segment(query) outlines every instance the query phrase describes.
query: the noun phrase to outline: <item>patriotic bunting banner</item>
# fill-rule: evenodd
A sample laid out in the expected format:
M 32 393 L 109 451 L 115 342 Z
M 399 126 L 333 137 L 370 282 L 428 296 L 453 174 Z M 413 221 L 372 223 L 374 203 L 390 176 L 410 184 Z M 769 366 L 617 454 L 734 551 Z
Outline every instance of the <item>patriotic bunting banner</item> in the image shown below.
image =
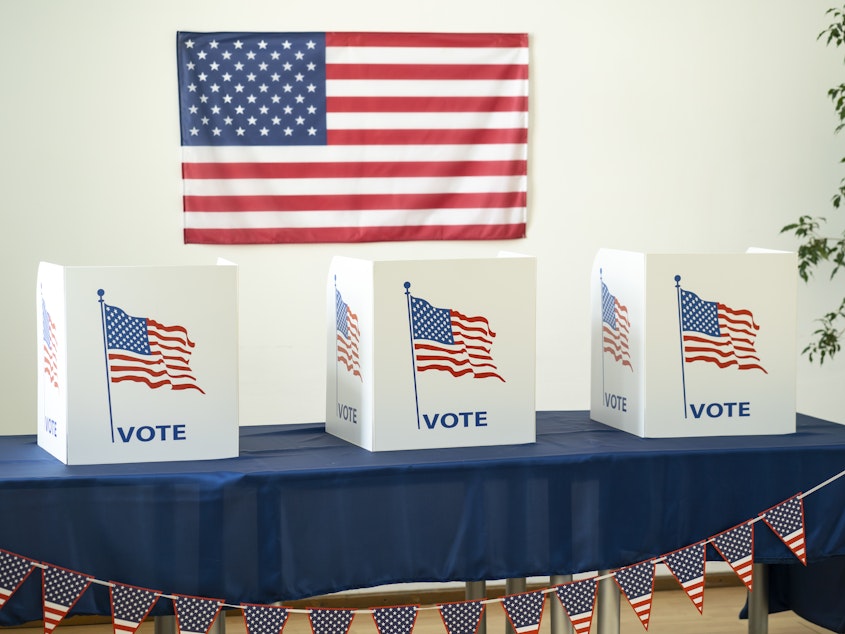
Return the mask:
M 379 634 L 411 634 L 418 614 L 418 606 L 397 606 L 395 607 L 377 608 L 373 610 L 373 617 Z
M 176 35 L 182 156 L 184 235 L 185 243 L 361 242 L 391 240 L 491 240 L 524 238 L 526 229 L 529 47 L 527 33 L 357 33 L 319 32 L 287 33 L 181 32 Z
M 11 596 L 29 575 L 32 571 L 32 562 L 27 559 L 8 552 L 4 550 L 0 550 L 0 609 Z
M 589 578 L 579 581 L 555 587 L 556 593 L 573 626 L 575 634 L 586 634 L 590 632 L 598 587 L 596 578 Z
M 473 634 L 477 631 L 480 620 L 486 606 L 481 601 L 468 601 L 463 602 L 444 604 L 438 606 L 440 613 L 448 634 Z
M 671 574 L 675 577 L 700 613 L 703 613 L 703 599 L 706 555 L 706 543 L 701 543 L 682 549 L 666 555 L 664 562 Z
M 115 634 L 133 634 L 150 612 L 161 594 L 150 590 L 122 584 L 114 583 L 109 587 L 114 631 Z
M 535 634 L 539 632 L 545 598 L 545 594 L 539 590 L 534 592 L 524 593 L 504 597 L 503 606 L 507 616 L 516 634 Z
M 573 626 L 575 634 L 589 634 L 595 608 L 599 579 L 613 578 L 647 631 L 651 612 L 656 563 L 663 561 L 682 586 L 698 610 L 702 613 L 706 546 L 710 542 L 751 591 L 755 521 L 763 520 L 805 564 L 806 553 L 803 498 L 845 475 L 843 471 L 806 493 L 796 495 L 745 522 L 705 540 L 654 559 L 622 568 L 602 577 L 595 576 L 541 590 L 505 596 L 501 600 L 507 617 L 518 634 L 536 634 L 539 630 L 546 593 L 555 593 Z M 134 634 L 139 624 L 147 617 L 159 596 L 169 596 L 174 602 L 179 634 L 206 634 L 224 606 L 243 610 L 247 634 L 281 634 L 289 614 L 289 608 L 251 604 L 229 605 L 217 599 L 163 594 L 157 591 L 113 582 L 103 582 L 77 572 L 43 563 L 0 549 L 0 607 L 17 590 L 35 566 L 43 569 L 44 634 L 50 634 L 93 581 L 109 586 L 115 634 Z M 488 601 L 475 600 L 436 605 L 448 634 L 475 634 Z M 412 634 L 420 605 L 407 605 L 370 609 L 379 634 Z M 351 609 L 306 608 L 313 634 L 347 634 L 356 611 Z
M 268 606 L 249 604 L 241 604 L 246 630 L 248 634 L 280 634 L 287 620 L 289 613 L 287 608 L 276 606 Z
M 803 499 L 799 494 L 761 514 L 762 518 L 803 564 L 807 565 L 805 542 Z
M 43 630 L 45 634 L 52 632 L 82 595 L 92 582 L 87 576 L 67 569 L 51 566 L 46 566 L 43 571 L 43 596 L 44 618 Z
M 326 608 L 324 609 L 312 609 L 309 614 L 309 619 L 314 634 L 344 634 L 348 631 L 354 616 L 354 610 Z
M 753 524 L 748 522 L 720 534 L 713 538 L 713 545 L 719 553 L 730 565 L 751 592 L 753 584 Z
M 648 561 L 616 571 L 614 577 L 617 584 L 634 610 L 643 626 L 647 631 L 649 622 L 652 602 L 655 568 L 654 561 Z
M 175 611 L 179 634 L 206 634 L 216 619 L 223 605 L 221 600 L 178 595 L 174 599 Z

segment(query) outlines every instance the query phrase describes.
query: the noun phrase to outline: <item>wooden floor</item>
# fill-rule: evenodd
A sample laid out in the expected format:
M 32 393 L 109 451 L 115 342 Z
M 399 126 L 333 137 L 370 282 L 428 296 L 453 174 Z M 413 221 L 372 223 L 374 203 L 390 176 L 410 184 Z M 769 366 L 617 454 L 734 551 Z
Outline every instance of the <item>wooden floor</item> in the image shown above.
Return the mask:
M 745 602 L 746 594 L 742 586 L 708 588 L 704 593 L 704 615 L 700 615 L 684 592 L 679 590 L 666 590 L 655 592 L 648 634 L 744 634 L 748 632 L 748 622 L 737 617 Z M 795 634 L 821 633 L 829 632 L 802 619 L 791 612 L 769 615 L 768 634 Z M 77 624 L 77 619 L 69 619 L 59 625 L 56 631 L 60 634 L 112 634 L 111 623 Z M 413 634 L 445 634 L 445 629 L 436 609 L 422 609 L 419 614 Z M 500 602 L 488 604 L 486 612 L 487 634 L 505 634 L 505 616 Z M 312 634 L 306 613 L 295 612 L 291 614 L 283 630 L 283 634 Z M 357 611 L 348 634 L 377 634 L 372 617 L 367 611 Z M 621 634 L 644 632 L 630 606 L 623 598 L 621 608 Z M 237 611 L 225 618 L 225 634 L 245 634 L 243 619 Z M 1 634 L 36 634 L 41 631 L 39 622 L 32 627 L 0 629 Z M 548 599 L 555 598 L 549 594 L 543 616 L 540 633 L 548 634 L 551 620 Z M 154 624 L 148 620 L 140 627 L 139 634 L 154 634 Z M 597 631 L 595 618 L 591 632 Z

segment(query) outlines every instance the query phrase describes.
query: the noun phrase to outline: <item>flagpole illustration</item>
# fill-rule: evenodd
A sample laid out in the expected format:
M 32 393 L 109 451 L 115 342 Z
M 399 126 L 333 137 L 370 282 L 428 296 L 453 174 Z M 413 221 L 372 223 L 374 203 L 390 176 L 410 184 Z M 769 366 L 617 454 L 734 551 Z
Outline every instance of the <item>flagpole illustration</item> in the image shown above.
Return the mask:
M 416 368 L 416 356 L 414 350 L 414 330 L 411 303 L 410 286 L 410 282 L 406 281 L 404 285 L 407 303 L 409 326 L 410 342 L 414 389 L 417 424 L 419 430 L 421 429 L 419 407 Z
M 337 410 L 337 404 L 340 402 L 339 397 L 339 370 L 338 366 L 339 354 L 338 333 L 337 322 L 338 300 L 338 294 L 336 280 L 336 275 L 334 275 L 335 305 L 335 327 L 334 331 L 335 339 L 335 360 L 334 364 L 335 372 L 335 380 L 336 412 Z
M 681 277 L 680 275 L 675 275 L 674 279 L 676 283 L 676 291 L 678 306 L 679 330 L 680 353 L 681 369 L 682 385 L 684 408 L 684 418 L 688 418 L 687 409 L 687 399 L 685 381 L 685 363 L 684 356 L 683 333 L 683 314 L 680 283 Z
M 105 365 L 107 382 L 107 392 L 109 415 L 111 435 L 112 444 L 115 442 L 114 435 L 114 429 L 112 407 L 110 388 L 110 382 L 108 356 L 108 346 L 106 325 L 105 321 L 104 294 L 104 289 L 98 289 L 97 293 L 99 298 L 103 336 Z

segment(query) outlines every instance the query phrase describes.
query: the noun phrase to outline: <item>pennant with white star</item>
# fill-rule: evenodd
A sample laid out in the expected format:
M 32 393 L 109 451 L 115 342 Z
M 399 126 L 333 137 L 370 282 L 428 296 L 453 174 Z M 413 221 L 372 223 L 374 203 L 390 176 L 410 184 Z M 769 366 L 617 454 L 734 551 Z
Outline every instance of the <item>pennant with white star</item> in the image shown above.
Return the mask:
M 45 634 L 51 633 L 90 585 L 92 581 L 88 576 L 66 569 L 47 565 L 43 571 L 43 609 L 44 619 L 43 628 Z
M 805 537 L 803 499 L 799 494 L 760 514 L 766 523 L 803 564 L 807 565 Z
M 223 601 L 213 599 L 180 595 L 176 595 L 174 599 L 176 618 L 179 634 L 206 634 L 216 619 L 222 607 Z
M 448 634 L 475 634 L 485 607 L 481 601 L 466 601 L 453 603 L 439 604 L 438 607 L 440 613 Z
M 32 561 L 1 549 L 0 552 L 0 609 L 5 603 L 26 579 L 33 570 Z
M 653 593 L 655 566 L 653 561 L 648 561 L 618 570 L 614 574 L 615 581 L 635 612 L 644 628 L 648 630 Z
M 289 612 L 287 608 L 276 606 L 269 606 L 250 604 L 241 604 L 247 634 L 280 634 L 289 616 Z
M 748 590 L 752 591 L 753 581 L 753 523 L 748 522 L 723 532 L 713 538 L 713 545 L 719 553 L 730 565 L 746 586 Z
M 575 634 L 586 634 L 590 631 L 597 593 L 598 584 L 595 578 L 589 578 L 583 580 L 562 585 L 556 587 L 556 593 L 573 626 Z
M 411 634 L 417 617 L 418 610 L 418 606 L 412 605 L 410 606 L 404 606 L 377 608 L 373 608 L 372 615 L 379 634 Z
M 344 634 L 348 631 L 354 616 L 354 611 L 349 609 L 323 608 L 319 609 L 311 609 L 309 613 L 309 619 L 314 634 Z
M 679 550 L 666 555 L 664 563 L 672 574 L 680 584 L 700 613 L 703 613 L 703 608 L 706 549 L 705 541 Z
M 110 596 L 113 624 L 114 634 L 133 634 L 148 615 L 161 594 L 152 590 L 112 582 L 110 586 Z
M 537 591 L 505 596 L 503 600 L 503 607 L 514 631 L 518 634 L 535 634 L 539 632 L 545 598 L 545 594 L 541 591 Z

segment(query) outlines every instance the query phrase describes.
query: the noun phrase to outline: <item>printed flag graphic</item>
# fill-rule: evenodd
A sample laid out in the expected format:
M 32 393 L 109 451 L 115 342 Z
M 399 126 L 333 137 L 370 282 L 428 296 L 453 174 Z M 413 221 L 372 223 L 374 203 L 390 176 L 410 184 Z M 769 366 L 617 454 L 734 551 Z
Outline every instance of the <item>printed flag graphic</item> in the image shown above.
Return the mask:
M 627 599 L 634 610 L 643 626 L 647 631 L 649 623 L 652 602 L 654 579 L 654 563 L 650 561 L 620 569 L 614 573 L 615 580 L 620 589 Z
M 4 550 L 0 550 L 0 609 L 5 603 L 27 578 L 33 569 L 31 561 Z
M 481 601 L 466 601 L 453 603 L 439 604 L 438 607 L 443 622 L 448 634 L 475 634 L 485 607 Z
M 745 523 L 722 533 L 713 538 L 713 545 L 719 553 L 730 565 L 751 592 L 753 584 L 753 523 Z
M 374 608 L 372 612 L 375 623 L 379 634 L 411 634 L 417 617 L 418 610 L 418 606 L 410 605 L 412 606 L 403 606 L 380 608 Z
M 603 352 L 608 353 L 620 364 L 633 370 L 628 342 L 630 327 L 627 307 L 621 304 L 617 298 L 609 292 L 606 284 L 602 281 L 602 312 Z
M 450 239 L 514 239 L 526 236 L 528 107 L 528 34 L 436 33 L 211 33 L 181 32 L 176 35 L 182 154 L 184 237 L 186 243 L 343 242 Z
M 800 494 L 760 514 L 762 518 L 803 564 L 807 565 L 805 542 L 803 500 Z
M 357 316 L 343 300 L 340 292 L 335 290 L 336 301 L 337 361 L 345 366 L 348 371 L 361 379 L 359 352 L 359 345 L 360 333 Z
M 42 298 L 42 316 L 43 338 L 43 355 L 44 371 L 47 376 L 48 382 L 54 387 L 58 387 L 58 372 L 57 351 L 56 328 L 54 323 L 46 307 L 46 304 Z
M 179 634 L 206 634 L 213 624 L 221 609 L 223 602 L 215 599 L 177 595 L 174 599 L 176 618 Z
M 505 596 L 503 600 L 503 607 L 514 631 L 518 634 L 535 634 L 539 632 L 545 598 L 545 594 L 541 591 Z
M 144 383 L 151 388 L 169 386 L 173 390 L 195 390 L 205 393 L 199 386 L 189 364 L 195 343 L 189 339 L 187 330 L 179 325 L 168 326 L 149 318 L 131 316 L 121 309 L 103 302 L 106 344 L 108 349 L 109 371 L 112 383 L 127 381 Z
M 679 582 L 699 612 L 703 613 L 704 584 L 705 568 L 705 543 L 701 542 L 666 555 L 664 563 L 672 574 Z
M 309 619 L 314 634 L 344 634 L 348 631 L 354 616 L 354 610 L 330 608 L 325 608 L 321 609 L 312 609 L 309 613 Z
M 556 587 L 556 593 L 572 624 L 575 634 L 588 634 L 591 628 L 598 586 L 597 581 L 593 578 L 583 580 L 562 585 Z
M 110 596 L 112 612 L 114 634 L 134 634 L 156 603 L 161 594 L 151 590 L 123 584 L 111 583 L 110 588 Z
M 752 312 L 744 309 L 735 310 L 719 302 L 702 300 L 697 294 L 683 289 L 679 289 L 684 362 L 702 361 L 713 363 L 722 368 L 733 366 L 740 370 L 756 369 L 766 372 L 761 364 L 755 348 L 755 342 L 759 326 L 755 323 Z
M 271 606 L 248 604 L 241 604 L 247 634 L 280 634 L 287 620 L 289 614 L 287 608 L 276 606 Z
M 482 316 L 468 316 L 451 309 L 433 307 L 428 301 L 409 295 L 416 370 L 421 371 L 436 370 L 449 372 L 454 376 L 470 375 L 474 378 L 496 378 L 506 382 L 497 372 L 497 368 L 491 355 L 492 344 L 496 334 L 491 330 L 488 320 Z
M 52 632 L 75 604 L 91 583 L 91 579 L 84 575 L 70 570 L 50 566 L 46 566 L 43 571 L 43 628 L 44 634 Z

